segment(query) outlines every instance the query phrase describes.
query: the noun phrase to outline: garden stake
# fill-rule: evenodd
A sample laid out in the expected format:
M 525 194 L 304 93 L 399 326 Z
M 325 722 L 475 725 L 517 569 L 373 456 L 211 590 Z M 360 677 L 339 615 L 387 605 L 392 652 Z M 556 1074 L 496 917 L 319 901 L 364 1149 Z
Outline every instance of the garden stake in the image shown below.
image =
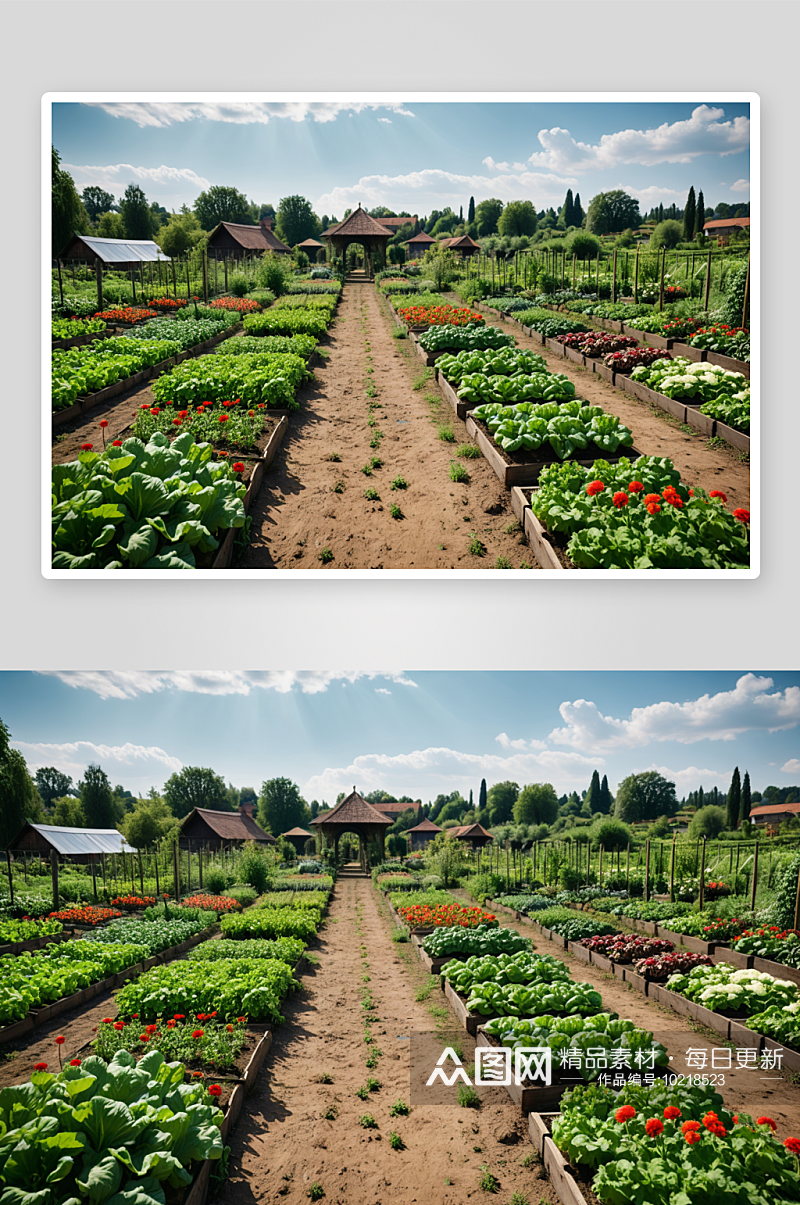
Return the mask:
M 9 886 L 9 894 L 10 902 L 13 906 L 14 900 L 13 879 L 12 872 L 12 868 L 10 851 L 7 848 L 6 852 L 6 856 L 8 876 Z

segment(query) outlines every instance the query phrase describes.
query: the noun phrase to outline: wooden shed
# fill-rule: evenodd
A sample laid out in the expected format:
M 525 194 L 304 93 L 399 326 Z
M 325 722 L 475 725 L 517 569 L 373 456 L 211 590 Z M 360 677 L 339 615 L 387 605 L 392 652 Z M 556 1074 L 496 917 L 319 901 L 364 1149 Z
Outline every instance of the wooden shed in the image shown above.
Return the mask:
M 269 252 L 290 255 L 291 249 L 273 233 L 266 219 L 262 219 L 258 225 L 237 224 L 225 222 L 219 223 L 210 234 L 208 244 L 208 255 L 213 258 L 238 258 L 252 257 Z
M 436 240 L 434 239 L 424 231 L 420 231 L 417 235 L 408 240 L 404 244 L 408 250 L 408 255 L 411 260 L 419 258 L 432 246 L 436 245 Z
M 492 835 L 477 822 L 470 825 L 453 827 L 445 829 L 447 836 L 463 841 L 473 849 L 482 848 L 493 841 Z
M 151 240 L 111 239 L 75 234 L 58 256 L 61 261 L 71 261 L 93 265 L 99 260 L 104 267 L 124 270 L 137 269 L 141 263 L 170 262 L 169 257 L 163 254 L 157 244 Z
M 31 853 L 49 858 L 53 851 L 58 857 L 87 865 L 102 854 L 135 853 L 134 849 L 127 843 L 123 835 L 116 829 L 77 828 L 36 824 L 27 821 L 6 848 L 11 852 Z
M 444 248 L 451 250 L 458 254 L 463 258 L 469 258 L 480 251 L 479 245 L 468 235 L 462 235 L 464 236 L 442 240 L 439 245 Z
M 318 262 L 318 256 L 320 251 L 325 251 L 324 244 L 312 238 L 308 238 L 295 246 L 294 251 L 301 250 L 307 254 L 309 259 L 312 264 Z
M 422 849 L 430 843 L 443 830 L 438 826 L 427 818 L 414 827 L 405 831 L 403 835 L 409 841 L 409 852 L 415 852 Z
M 275 838 L 259 827 L 246 810 L 241 809 L 237 812 L 223 812 L 210 809 L 196 808 L 182 821 L 179 843 L 181 849 L 206 849 L 215 851 L 240 845 L 249 840 L 264 844 L 275 844 Z

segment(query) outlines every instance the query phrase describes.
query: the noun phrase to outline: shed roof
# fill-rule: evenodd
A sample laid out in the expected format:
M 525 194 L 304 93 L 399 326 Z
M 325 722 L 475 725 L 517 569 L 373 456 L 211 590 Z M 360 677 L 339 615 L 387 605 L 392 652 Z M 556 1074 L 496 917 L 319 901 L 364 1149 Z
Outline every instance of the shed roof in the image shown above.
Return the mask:
M 210 809 L 194 808 L 181 823 L 181 828 L 185 827 L 192 818 L 198 817 L 218 836 L 224 840 L 252 840 L 274 842 L 275 838 L 260 827 L 249 815 L 238 812 L 223 812 Z
M 464 247 L 479 249 L 479 244 L 472 239 L 470 235 L 465 235 L 447 240 L 445 240 L 451 248 Z
M 169 261 L 169 257 L 163 254 L 155 242 L 151 240 L 112 239 L 76 234 L 69 242 L 59 258 L 77 258 L 69 253 L 74 246 L 77 250 L 82 243 L 88 252 L 105 263 L 129 263 L 135 261 L 151 262 L 162 261 Z
M 491 834 L 477 822 L 469 825 L 453 827 L 445 830 L 448 835 L 458 837 L 477 836 L 493 839 Z
M 416 215 L 412 216 L 404 216 L 382 217 L 374 219 L 380 224 L 395 231 L 404 225 L 414 223 L 418 220 Z
M 306 247 L 313 248 L 322 249 L 325 245 L 312 238 L 309 238 L 296 245 L 296 248 L 302 248 Z
M 392 235 L 392 231 L 383 226 L 376 220 L 369 216 L 359 205 L 344 221 L 327 229 L 324 233 L 324 237 L 339 236 L 362 236 L 379 237 L 389 239 Z
M 441 832 L 443 830 L 428 818 L 425 819 L 412 828 L 405 830 L 405 835 L 416 832 Z
M 367 824 L 391 826 L 393 821 L 385 816 L 366 800 L 355 790 L 334 808 L 325 814 L 319 814 L 311 823 L 316 825 L 321 823 L 340 825 L 344 827 L 351 824 Z
M 796 814 L 800 813 L 800 802 L 791 802 L 793 803 L 759 805 L 750 809 L 750 816 L 763 816 L 787 814 Z
M 309 831 L 297 826 L 282 834 L 285 837 L 304 837 L 309 838 L 314 836 Z
M 436 240 L 434 239 L 424 231 L 421 231 L 412 238 L 406 240 L 406 246 L 410 243 L 419 244 L 433 244 Z
M 277 237 L 268 227 L 261 225 L 252 225 L 221 222 L 214 228 L 209 237 L 209 243 L 220 229 L 225 229 L 239 245 L 248 250 L 264 251 L 268 249 L 289 252 L 290 248 Z
M 739 218 L 717 219 L 711 219 L 704 223 L 704 230 L 715 228 L 735 227 L 750 227 L 750 217 L 741 217 Z
M 59 855 L 72 856 L 107 853 L 136 852 L 117 829 L 76 828 L 36 824 L 27 822 L 9 844 L 8 849 L 16 849 L 16 844 L 27 830 L 35 830 Z

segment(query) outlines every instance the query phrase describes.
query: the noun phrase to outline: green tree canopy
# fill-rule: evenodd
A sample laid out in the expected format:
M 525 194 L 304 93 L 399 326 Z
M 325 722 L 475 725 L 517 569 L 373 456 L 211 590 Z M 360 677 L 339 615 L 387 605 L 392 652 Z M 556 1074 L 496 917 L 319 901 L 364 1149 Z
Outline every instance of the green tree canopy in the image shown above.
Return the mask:
M 701 189 L 698 194 L 697 201 L 695 219 L 695 228 L 694 233 L 695 237 L 702 234 L 706 218 L 705 213 L 705 205 L 703 192 Z
M 697 205 L 695 194 L 694 186 L 690 186 L 683 217 L 683 241 L 692 241 L 695 234 L 696 215 Z
M 139 800 L 132 810 L 125 817 L 120 826 L 129 844 L 138 849 L 151 848 L 157 844 L 168 831 L 176 825 L 176 819 L 164 798 Z
M 291 248 L 309 238 L 316 238 L 321 232 L 321 224 L 312 209 L 311 204 L 306 198 L 296 194 L 280 199 L 277 213 L 276 230 L 279 237 Z
M 121 213 L 110 211 L 100 215 L 97 225 L 97 235 L 102 238 L 116 238 L 123 239 L 126 235 L 124 223 Z
M 475 203 L 474 196 L 470 196 L 469 200 L 467 220 L 470 225 L 475 221 Z
M 54 256 L 58 256 L 75 233 L 87 233 L 89 229 L 88 215 L 77 191 L 72 176 L 60 166 L 60 156 L 56 149 L 51 147 L 51 167 L 52 251 Z
M 80 828 L 87 827 L 86 817 L 80 799 L 68 795 L 64 795 L 54 801 L 51 823 L 56 826 Z
M 673 219 L 668 219 L 658 223 L 652 232 L 649 244 L 651 248 L 662 248 L 671 249 L 675 247 L 682 241 L 684 232 L 681 222 Z
M 620 232 L 628 228 L 635 228 L 640 225 L 641 219 L 637 200 L 622 190 L 618 189 L 603 193 L 599 193 L 591 200 L 586 216 L 586 229 L 597 235 L 615 232 Z
M 739 819 L 740 824 L 749 819 L 750 815 L 752 800 L 751 786 L 749 772 L 746 770 L 742 785 Z
M 487 807 L 487 799 L 488 797 L 486 781 L 484 777 L 481 781 L 479 792 L 478 808 L 482 816 L 485 812 Z
M 212 769 L 188 766 L 170 776 L 163 788 L 163 795 L 174 816 L 182 820 L 196 807 L 222 811 L 230 811 L 231 807 L 225 782 Z
M 498 218 L 497 231 L 501 236 L 508 237 L 531 236 L 536 232 L 538 221 L 535 209 L 531 201 L 527 200 L 509 201 Z
M 609 817 L 594 823 L 590 830 L 590 837 L 594 846 L 608 851 L 625 849 L 632 838 L 631 829 L 622 821 Z
M 159 227 L 155 233 L 155 240 L 164 254 L 171 258 L 183 256 L 202 239 L 204 232 L 198 217 L 190 212 L 171 215 L 167 223 Z
M 50 808 L 54 800 L 65 795 L 72 786 L 72 778 L 53 767 L 39 767 L 34 776 L 34 782 L 41 798 L 46 808 Z
M 91 221 L 96 222 L 100 214 L 111 210 L 114 203 L 114 196 L 98 186 L 87 186 L 80 196 L 85 209 Z
M 225 222 L 248 225 L 255 224 L 251 216 L 247 198 L 234 187 L 215 185 L 199 194 L 194 202 L 194 212 L 202 228 L 207 231 L 213 230 L 220 222 Z
M 691 839 L 696 840 L 704 836 L 710 839 L 718 837 L 727 827 L 726 811 L 721 807 L 710 805 L 699 809 L 691 819 L 688 830 L 688 835 Z
M 310 819 L 310 812 L 300 793 L 298 786 L 285 776 L 263 782 L 260 792 L 258 810 L 258 822 L 264 830 L 277 836 L 295 827 L 304 827 Z
M 83 811 L 86 818 L 86 826 L 92 828 L 113 828 L 117 819 L 113 792 L 109 778 L 99 765 L 89 764 L 84 773 L 84 777 L 78 785 Z
M 451 234 L 458 224 L 458 216 L 448 206 L 437 220 L 433 228 L 429 233 L 434 237 Z
M 39 805 L 39 797 L 23 756 L 10 746 L 11 734 L 0 719 L 0 848 L 6 846 L 15 837 L 27 818 L 34 816 Z
M 601 241 L 593 234 L 584 230 L 576 230 L 566 238 L 564 245 L 567 255 L 575 255 L 580 260 L 596 258 L 601 249 Z
M 479 237 L 489 236 L 497 232 L 499 219 L 503 210 L 503 202 L 496 198 L 490 198 L 479 202 L 475 209 L 475 219 Z
M 151 238 L 154 229 L 153 218 L 145 193 L 139 185 L 131 183 L 126 189 L 120 203 L 120 210 L 127 238 L 147 240 Z
M 553 786 L 549 783 L 528 784 L 522 788 L 514 805 L 513 814 L 514 821 L 518 824 L 551 824 L 555 822 L 558 812 L 558 797 Z
M 600 805 L 600 800 L 601 788 L 598 770 L 594 770 L 584 802 L 590 815 L 601 810 Z
M 647 771 L 642 773 L 629 775 L 619 786 L 615 806 L 615 816 L 627 823 L 639 821 L 652 821 L 662 815 L 673 816 L 677 809 L 677 801 L 675 793 L 675 784 L 669 781 L 655 771 Z
M 509 823 L 513 818 L 514 805 L 519 797 L 520 789 L 517 783 L 509 781 L 503 781 L 492 785 L 487 794 L 486 805 L 488 809 L 489 821 L 491 825 Z

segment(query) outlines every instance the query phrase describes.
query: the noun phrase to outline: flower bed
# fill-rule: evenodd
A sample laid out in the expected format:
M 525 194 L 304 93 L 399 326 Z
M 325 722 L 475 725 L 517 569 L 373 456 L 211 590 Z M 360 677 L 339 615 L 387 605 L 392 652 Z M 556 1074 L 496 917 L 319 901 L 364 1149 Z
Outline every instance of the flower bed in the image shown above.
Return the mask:
M 665 317 L 660 314 L 653 313 L 643 317 L 634 317 L 624 320 L 627 327 L 669 339 L 683 339 L 694 334 L 704 326 L 704 319 L 681 319 Z
M 144 1023 L 153 1023 L 159 1017 L 214 1011 L 227 1022 L 241 1015 L 247 1016 L 250 1020 L 283 1022 L 280 1012 L 281 1002 L 295 984 L 290 966 L 281 959 L 258 958 L 252 959 L 238 959 L 193 962 L 182 961 L 154 968 L 120 989 L 115 999 L 121 1020 L 135 1019 Z
M 690 346 L 733 358 L 745 362 L 750 362 L 750 331 L 743 328 L 732 327 L 725 324 L 719 324 L 714 326 L 704 327 L 697 331 L 690 340 Z
M 483 316 L 467 307 L 457 307 L 446 303 L 432 306 L 422 305 L 397 306 L 397 314 L 410 326 L 442 326 L 455 327 L 480 326 L 484 324 Z
M 240 912 L 242 908 L 241 903 L 232 897 L 219 895 L 211 895 L 207 893 L 202 892 L 182 898 L 180 906 L 188 908 L 197 908 L 206 912 L 214 912 L 218 915 Z
M 88 904 L 54 911 L 49 913 L 50 918 L 65 923 L 86 926 L 94 926 L 121 917 L 123 913 L 112 907 L 101 907 Z
M 261 307 L 258 302 L 241 298 L 228 297 L 211 300 L 209 303 L 209 308 L 227 310 L 238 314 L 249 315 L 260 311 Z
M 657 349 L 640 347 L 634 350 L 613 352 L 604 356 L 603 361 L 605 367 L 620 375 L 630 375 L 635 368 L 648 367 L 658 360 L 670 358 L 669 353 L 665 353 Z
M 731 939 L 731 947 L 738 952 L 783 964 L 790 968 L 800 968 L 800 939 L 794 930 L 781 930 L 777 925 L 752 929 L 746 929 L 739 935 Z
M 155 1022 L 145 1025 L 138 1020 L 114 1022 L 112 1018 L 103 1018 L 97 1030 L 97 1037 L 92 1044 L 95 1054 L 109 1062 L 122 1049 L 140 1058 L 150 1050 L 158 1050 L 169 1062 L 177 1060 L 189 1068 L 198 1067 L 226 1070 L 232 1067 L 248 1040 L 246 1017 L 242 1016 L 230 1021 L 219 1020 L 215 1009 L 211 1014 L 201 1012 L 188 1017 L 182 1014 L 158 1018 Z
M 151 896 L 124 895 L 115 898 L 110 901 L 111 906 L 123 909 L 127 911 L 133 911 L 155 905 L 157 901 L 157 897 Z
M 136 438 L 115 442 L 101 454 L 93 453 L 89 444 L 77 461 L 53 466 L 53 495 L 54 569 L 195 568 L 198 553 L 210 563 L 210 554 L 220 545 L 215 533 L 244 526 L 244 486 L 226 462 L 213 462 L 210 444 L 196 444 L 187 431 L 170 443 L 164 434 L 157 431 L 146 445 Z
M 556 340 L 564 346 L 577 351 L 590 358 L 599 358 L 606 355 L 637 347 L 637 342 L 634 337 L 590 331 L 585 333 L 569 333 L 556 336 Z
M 399 904 L 397 910 L 404 922 L 412 929 L 434 927 L 452 927 L 475 928 L 481 925 L 498 924 L 496 917 L 478 907 L 462 906 L 458 904 L 417 904 L 407 905 Z
M 146 443 L 157 432 L 173 437 L 182 432 L 188 432 L 196 442 L 231 448 L 253 448 L 270 421 L 266 404 L 262 402 L 249 409 L 237 398 L 223 401 L 215 410 L 214 402 L 201 403 L 193 411 L 187 408 L 179 409 L 181 403 L 166 402 L 161 406 L 141 405 L 132 427 L 133 435 Z M 235 472 L 245 469 L 243 464 Z
M 188 307 L 188 299 L 179 299 L 166 296 L 159 296 L 147 302 L 148 308 L 169 311 L 175 311 Z
M 143 322 L 151 318 L 157 317 L 157 310 L 130 306 L 97 312 L 94 317 L 102 320 L 107 323 L 119 323 L 133 325 Z

